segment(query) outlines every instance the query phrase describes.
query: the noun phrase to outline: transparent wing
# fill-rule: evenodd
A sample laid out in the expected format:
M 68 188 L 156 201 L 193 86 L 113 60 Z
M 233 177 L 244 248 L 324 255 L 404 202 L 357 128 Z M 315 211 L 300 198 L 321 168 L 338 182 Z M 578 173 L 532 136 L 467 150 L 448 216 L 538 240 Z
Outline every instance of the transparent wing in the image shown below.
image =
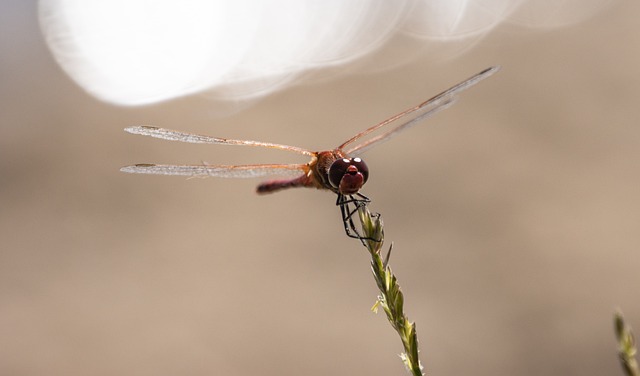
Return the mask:
M 277 175 L 298 175 L 305 174 L 310 170 L 307 164 L 269 164 L 247 165 L 175 165 L 153 164 L 137 164 L 135 165 L 127 166 L 120 169 L 121 172 L 144 174 L 169 175 L 206 177 L 207 176 L 229 178 L 250 178 Z
M 151 126 L 141 126 L 133 126 L 124 129 L 127 133 L 149 136 L 166 140 L 190 143 L 212 144 L 254 146 L 272 148 L 294 152 L 306 155 L 314 155 L 314 152 L 299 147 L 277 144 L 247 140 L 240 140 L 228 139 L 196 134 L 185 132 L 172 130 Z
M 455 101 L 458 94 L 492 75 L 500 69 L 499 65 L 485 69 L 466 80 L 423 102 L 365 130 L 348 140 L 338 147 L 349 155 L 354 155 L 359 154 L 367 150 L 371 147 L 390 138 L 438 112 L 451 106 Z M 390 129 L 381 134 L 356 145 L 352 144 L 373 132 L 384 128 L 385 127 Z
M 417 124 L 454 104 L 457 99 L 458 98 L 452 97 L 438 103 L 438 105 L 433 107 L 429 110 L 425 112 L 421 111 L 419 115 L 410 119 L 386 132 L 377 136 L 371 138 L 345 151 L 348 155 L 355 156 L 363 153 L 372 147 L 391 138 L 401 132 Z

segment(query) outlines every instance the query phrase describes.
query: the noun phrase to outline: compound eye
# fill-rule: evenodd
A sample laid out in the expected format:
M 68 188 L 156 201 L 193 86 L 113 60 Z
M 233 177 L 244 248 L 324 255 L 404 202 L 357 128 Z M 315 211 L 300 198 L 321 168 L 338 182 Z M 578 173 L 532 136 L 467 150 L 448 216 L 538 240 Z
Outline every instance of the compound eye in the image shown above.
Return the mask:
M 353 178 L 357 175 L 362 176 L 356 179 L 360 182 L 352 184 L 358 185 L 354 189 L 358 189 L 368 180 L 369 171 L 365 162 L 359 158 L 354 158 L 350 159 L 342 158 L 333 162 L 329 169 L 329 183 L 335 188 L 341 188 L 341 183 L 347 174 L 349 177 L 345 183 L 349 185 L 353 182 Z
M 334 188 L 338 188 L 340 184 L 341 179 L 346 173 L 348 168 L 351 163 L 350 159 L 343 158 L 342 159 L 338 159 L 333 162 L 329 169 L 329 182 Z
M 365 162 L 360 158 L 354 158 L 351 160 L 351 164 L 357 167 L 358 171 L 363 175 L 364 179 L 363 184 L 366 183 L 368 178 L 369 172 L 368 168 Z

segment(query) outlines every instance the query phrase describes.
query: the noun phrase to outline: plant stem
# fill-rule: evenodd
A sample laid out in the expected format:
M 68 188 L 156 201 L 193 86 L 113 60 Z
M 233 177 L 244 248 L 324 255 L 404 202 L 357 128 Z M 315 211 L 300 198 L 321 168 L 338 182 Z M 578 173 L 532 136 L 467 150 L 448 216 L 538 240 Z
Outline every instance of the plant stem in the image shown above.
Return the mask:
M 614 319 L 615 332 L 618 342 L 618 353 L 621 365 L 624 371 L 627 376 L 639 376 L 640 372 L 637 361 L 635 357 L 637 350 L 635 344 L 635 339 L 630 327 L 626 324 L 622 315 L 620 312 L 615 312 Z
M 392 248 L 391 246 L 383 262 L 381 255 L 384 235 L 382 219 L 379 214 L 372 215 L 365 205 L 359 205 L 358 211 L 364 234 L 362 241 L 363 245 L 367 248 L 371 256 L 371 265 L 373 274 L 380 293 L 372 311 L 377 312 L 378 307 L 382 307 L 385 312 L 390 323 L 400 336 L 405 351 L 400 356 L 409 372 L 415 376 L 423 376 L 423 368 L 419 360 L 418 344 L 415 323 L 409 321 L 403 310 L 404 297 L 396 278 L 388 264 L 388 259 Z

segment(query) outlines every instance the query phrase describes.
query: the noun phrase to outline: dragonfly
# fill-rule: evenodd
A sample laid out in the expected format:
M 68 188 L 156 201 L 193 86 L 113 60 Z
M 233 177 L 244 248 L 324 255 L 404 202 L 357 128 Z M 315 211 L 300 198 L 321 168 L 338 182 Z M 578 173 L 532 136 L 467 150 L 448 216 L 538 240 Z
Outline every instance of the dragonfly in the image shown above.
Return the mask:
M 125 128 L 128 133 L 152 137 L 172 141 L 200 144 L 249 146 L 276 149 L 304 155 L 310 157 L 310 162 L 303 164 L 261 164 L 239 165 L 200 164 L 196 165 L 152 164 L 137 164 L 123 167 L 120 171 L 128 173 L 187 176 L 192 177 L 205 176 L 228 178 L 250 178 L 270 176 L 295 176 L 290 178 L 265 181 L 257 186 L 257 193 L 262 194 L 270 193 L 296 187 L 307 187 L 330 191 L 337 194 L 336 205 L 340 207 L 342 219 L 346 234 L 351 238 L 374 240 L 362 236 L 357 229 L 352 218 L 359 208 L 368 204 L 371 200 L 360 192 L 369 177 L 369 168 L 360 155 L 383 142 L 387 141 L 393 137 L 454 104 L 459 94 L 496 73 L 501 67 L 493 66 L 482 71 L 417 105 L 399 113 L 353 136 L 332 150 L 314 151 L 298 147 L 266 142 L 222 138 L 144 125 Z

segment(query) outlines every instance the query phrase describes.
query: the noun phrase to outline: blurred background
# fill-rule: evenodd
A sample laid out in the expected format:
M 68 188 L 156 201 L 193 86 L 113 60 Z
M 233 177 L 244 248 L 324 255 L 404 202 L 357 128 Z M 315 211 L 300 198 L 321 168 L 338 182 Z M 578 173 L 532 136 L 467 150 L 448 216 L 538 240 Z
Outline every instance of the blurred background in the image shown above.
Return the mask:
M 372 173 L 363 193 L 374 199 L 370 207 L 384 216 L 387 242 L 395 242 L 391 263 L 405 294 L 406 312 L 417 325 L 422 361 L 429 375 L 561 374 L 620 375 L 611 315 L 619 306 L 632 326 L 640 327 L 640 209 L 638 161 L 640 157 L 640 71 L 639 2 L 617 2 L 570 26 L 532 30 L 504 22 L 462 51 L 416 49 L 417 39 L 396 35 L 372 53 L 350 63 L 315 73 L 258 100 L 230 101 L 204 93 L 128 108 L 100 101 L 73 82 L 52 57 L 39 26 L 37 4 L 32 1 L 2 1 L 0 11 L 0 375 L 159 375 L 406 374 L 398 357 L 402 344 L 384 316 L 370 311 L 377 295 L 365 248 L 344 234 L 333 194 L 303 188 L 261 197 L 253 192 L 259 180 L 200 179 L 122 174 L 119 167 L 134 163 L 302 163 L 307 159 L 277 151 L 175 143 L 125 134 L 124 126 L 147 124 L 218 136 L 290 144 L 314 150 L 331 149 L 357 132 L 427 98 L 489 66 L 502 64 L 502 71 L 467 92 L 455 106 L 364 155 Z M 403 64 L 376 69 L 376 61 L 393 61 L 398 50 L 415 55 L 398 55 Z

